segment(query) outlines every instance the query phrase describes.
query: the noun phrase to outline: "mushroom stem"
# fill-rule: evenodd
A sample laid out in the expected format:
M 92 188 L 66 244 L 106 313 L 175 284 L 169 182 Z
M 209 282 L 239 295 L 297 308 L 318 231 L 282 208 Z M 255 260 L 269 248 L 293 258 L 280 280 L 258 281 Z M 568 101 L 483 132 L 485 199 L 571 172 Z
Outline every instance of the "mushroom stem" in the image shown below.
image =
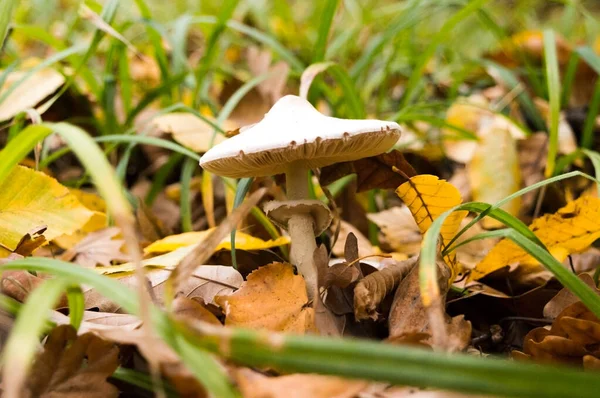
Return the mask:
M 316 244 L 314 232 L 314 221 L 311 215 L 307 214 L 296 214 L 290 217 L 288 224 L 288 230 L 292 244 L 290 252 L 290 260 L 292 264 L 296 265 L 304 277 L 307 290 L 308 299 L 313 300 L 318 294 L 318 276 L 315 262 L 313 256 L 316 249 Z M 292 164 L 286 173 L 286 187 L 288 200 L 301 200 L 308 199 L 308 171 L 307 167 Z

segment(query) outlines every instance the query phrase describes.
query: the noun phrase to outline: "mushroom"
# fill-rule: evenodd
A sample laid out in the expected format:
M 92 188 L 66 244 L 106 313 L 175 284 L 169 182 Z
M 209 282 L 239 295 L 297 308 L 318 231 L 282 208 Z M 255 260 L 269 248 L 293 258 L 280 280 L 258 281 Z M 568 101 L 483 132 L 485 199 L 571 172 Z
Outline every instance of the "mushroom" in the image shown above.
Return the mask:
M 264 210 L 274 222 L 288 231 L 292 242 L 290 257 L 292 264 L 296 265 L 305 278 L 309 299 L 314 299 L 318 292 L 317 272 L 313 257 L 316 246 L 315 236 L 327 228 L 331 220 L 328 208 L 319 201 L 309 200 L 309 188 L 308 171 L 336 163 L 355 160 L 380 154 L 391 148 L 400 138 L 400 127 L 397 123 L 377 120 L 352 120 L 329 117 L 320 113 L 305 99 L 290 94 L 278 100 L 260 122 L 242 129 L 240 134 L 216 145 L 202 156 L 200 164 L 203 168 L 217 175 L 234 178 L 269 176 L 286 173 L 287 202 L 269 202 Z

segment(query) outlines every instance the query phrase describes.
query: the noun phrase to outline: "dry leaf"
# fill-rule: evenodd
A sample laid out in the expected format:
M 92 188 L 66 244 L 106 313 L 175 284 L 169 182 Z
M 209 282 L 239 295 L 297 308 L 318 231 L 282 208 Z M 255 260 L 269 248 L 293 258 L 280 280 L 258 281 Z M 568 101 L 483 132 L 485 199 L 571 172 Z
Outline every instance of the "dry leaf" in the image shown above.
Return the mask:
M 178 318 L 184 320 L 190 320 L 206 322 L 210 324 L 221 326 L 222 324 L 212 312 L 205 308 L 205 306 L 195 300 L 185 297 L 178 297 L 173 301 L 172 313 Z
M 281 263 L 273 263 L 262 267 L 250 274 L 237 292 L 227 296 L 219 296 L 215 299 L 219 306 L 224 310 L 226 317 L 225 325 L 284 332 L 299 333 L 314 331 L 314 310 L 309 306 L 304 279 L 299 275 L 294 275 L 292 265 Z
M 31 255 L 33 251 L 46 243 L 46 239 L 44 235 L 43 235 L 47 228 L 45 225 L 44 226 L 36 227 L 23 236 L 17 245 L 13 253 L 26 257 Z M 0 251 L 4 248 L 0 247 Z
M 44 351 L 39 355 L 34 363 L 31 374 L 36 376 L 28 379 L 24 397 L 38 397 L 47 398 L 54 397 L 79 396 L 104 398 L 111 397 L 119 397 L 118 389 L 106 380 L 118 367 L 118 348 L 111 342 L 105 341 L 91 334 L 85 334 L 78 337 L 76 332 L 70 325 L 56 327 L 50 334 L 44 347 Z
M 439 217 L 441 214 L 462 202 L 459 191 L 449 183 L 435 176 L 429 175 L 419 175 L 412 178 L 400 186 L 396 191 L 397 194 L 407 206 L 410 210 L 420 230 L 423 234 L 427 231 L 435 219 Z M 466 211 L 456 211 L 446 218 L 440 231 L 442 248 L 445 248 L 458 231 L 462 221 L 468 212 Z M 460 272 L 460 267 L 456 261 L 456 254 L 453 253 L 443 258 L 450 267 L 453 273 L 450 276 L 450 280 L 454 280 L 455 276 Z
M 82 240 L 73 247 L 61 255 L 61 259 L 65 261 L 72 261 L 85 267 L 92 268 L 99 264 L 103 266 L 109 267 L 113 261 L 125 261 L 129 260 L 129 255 L 120 251 L 124 244 L 124 240 L 120 239 L 113 239 L 116 235 L 120 234 L 120 230 L 117 226 L 90 233 Z
M 314 374 L 297 374 L 275 377 L 268 377 L 248 369 L 239 369 L 235 374 L 237 382 L 244 398 L 278 398 L 282 397 L 291 398 L 351 398 L 357 396 L 358 393 L 367 387 L 368 382 L 357 380 L 351 380 L 330 376 L 326 376 Z
M 404 206 L 395 206 L 377 213 L 371 213 L 367 214 L 368 219 L 378 226 L 383 236 L 381 240 L 393 250 L 411 256 L 418 254 L 420 250 L 422 235 L 408 207 Z
M 583 196 L 569 203 L 554 214 L 545 215 L 535 220 L 529 227 L 557 260 L 563 262 L 569 254 L 580 252 L 586 249 L 596 240 L 600 237 L 600 199 L 595 197 Z M 510 240 L 505 238 L 491 250 L 488 254 L 472 271 L 468 280 L 477 280 L 505 266 L 516 267 L 520 275 L 525 275 L 535 273 L 541 269 L 539 262 Z
M 325 167 L 321 170 L 320 185 L 327 185 L 348 174 L 357 173 L 357 192 L 370 190 L 375 188 L 386 189 L 394 189 L 406 181 L 406 177 L 402 174 L 394 171 L 393 167 L 397 168 L 409 177 L 416 175 L 415 171 L 412 167 L 406 160 L 400 151 L 396 150 L 383 154 L 377 156 L 365 158 L 350 162 L 344 162 Z
M 225 137 L 220 133 L 215 131 L 215 128 L 205 121 L 197 116 L 193 114 L 185 112 L 174 112 L 157 116 L 152 120 L 152 124 L 161 131 L 172 134 L 175 141 L 199 153 L 205 153 L 213 146 L 225 140 Z M 221 127 L 226 131 L 237 129 L 239 125 L 231 121 L 225 121 Z
M 446 337 L 442 347 L 449 351 L 460 351 L 467 347 L 471 339 L 471 323 L 462 316 L 451 318 L 444 312 L 440 314 L 442 325 L 432 325 L 429 310 L 423 306 L 419 285 L 419 267 L 415 265 L 404 278 L 396 290 L 388 321 L 390 338 L 396 338 L 422 333 L 433 335 L 432 329 L 441 326 L 445 328 Z M 438 283 L 440 291 L 440 299 L 442 303 L 449 288 L 447 281 L 449 270 L 441 260 L 438 263 Z M 432 343 L 430 338 L 427 343 Z
M 480 140 L 473 157 L 467 167 L 473 200 L 486 203 L 495 203 L 519 190 L 521 182 L 521 177 L 516 147 L 516 141 L 508 130 L 499 127 L 493 122 L 489 127 L 479 131 Z M 521 202 L 520 198 L 516 198 L 500 207 L 510 214 L 515 216 L 519 214 Z M 488 229 L 504 227 L 503 223 L 486 216 L 482 221 L 484 228 Z
M 418 257 L 414 258 L 392 264 L 378 271 L 371 273 L 359 281 L 354 288 L 354 312 L 357 320 L 369 319 L 370 318 L 376 320 L 378 317 L 377 309 L 379 305 L 387 295 L 395 290 L 402 280 L 414 266 Z
M 77 198 L 56 180 L 43 173 L 21 166 L 16 166 L 5 180 L 0 183 L 0 244 L 10 250 L 15 250 L 23 236 L 32 229 L 41 225 L 48 225 L 44 235 L 48 241 L 63 234 L 72 233 L 81 228 L 92 216 L 92 212 L 82 205 Z
M 44 68 L 34 73 L 21 83 L 18 83 L 20 79 L 26 76 L 27 72 L 23 71 L 13 72 L 8 75 L 0 91 L 4 92 L 15 84 L 19 85 L 0 104 L 0 121 L 7 120 L 28 109 L 33 108 L 44 99 L 56 91 L 64 83 L 65 79 L 63 75 L 55 70 L 50 68 Z
M 544 318 L 555 320 L 565 308 L 579 301 L 579 298 L 572 293 L 569 289 L 564 288 L 544 306 L 543 312 Z M 589 274 L 583 273 L 578 276 L 581 280 L 600 296 L 600 289 L 598 289 L 592 277 Z

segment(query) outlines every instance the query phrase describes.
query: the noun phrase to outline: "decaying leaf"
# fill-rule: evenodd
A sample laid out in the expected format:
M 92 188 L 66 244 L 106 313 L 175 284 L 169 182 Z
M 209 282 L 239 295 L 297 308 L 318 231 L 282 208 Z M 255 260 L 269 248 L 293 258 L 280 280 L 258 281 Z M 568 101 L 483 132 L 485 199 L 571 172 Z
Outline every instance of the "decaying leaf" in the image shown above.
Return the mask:
M 351 380 L 330 376 L 326 376 L 314 374 L 294 374 L 276 377 L 268 377 L 249 369 L 238 369 L 235 374 L 237 382 L 244 398 L 278 398 L 282 397 L 297 398 L 351 398 L 357 396 L 358 393 L 367 387 L 368 382 L 357 380 Z
M 471 323 L 465 320 L 462 315 L 452 318 L 444 312 L 439 313 L 441 325 L 432 325 L 429 310 L 424 306 L 419 286 L 419 266 L 413 266 L 406 276 L 402 280 L 396 291 L 388 321 L 390 337 L 395 339 L 420 333 L 425 333 L 433 336 L 433 328 L 445 327 L 445 340 L 441 348 L 450 351 L 463 350 L 469 344 L 471 337 Z M 447 281 L 450 271 L 441 259 L 437 263 L 438 271 L 438 283 L 440 290 L 440 299 L 442 303 L 449 288 Z M 426 341 L 431 344 L 431 338 Z
M 379 305 L 387 295 L 395 290 L 402 280 L 415 265 L 417 257 L 396 263 L 368 275 L 359 281 L 354 288 L 354 312 L 357 320 L 370 319 L 376 320 L 378 317 L 377 309 Z
M 1 273 L 0 287 L 0 291 L 4 294 L 20 302 L 25 302 L 26 299 L 31 292 L 45 281 L 44 279 L 38 276 L 34 275 L 27 271 L 16 270 L 14 271 L 5 271 Z M 59 307 L 66 304 L 66 299 L 64 296 L 57 305 Z
M 564 288 L 544 306 L 543 313 L 545 318 L 553 320 L 556 319 L 563 310 L 570 305 L 580 301 L 568 288 Z M 592 277 L 588 273 L 583 273 L 578 276 L 582 281 L 596 292 L 600 297 L 600 289 L 598 289 Z
M 400 186 L 396 191 L 398 195 L 410 210 L 421 232 L 425 233 L 429 228 L 435 219 L 439 217 L 441 214 L 462 202 L 459 191 L 449 183 L 435 176 L 429 175 L 419 175 L 412 178 Z M 461 223 L 467 213 L 466 211 L 456 211 L 449 216 L 445 221 L 440 231 L 442 248 L 445 248 L 458 231 Z M 456 263 L 456 254 L 452 253 L 444 258 L 447 264 L 451 267 L 452 273 L 449 280 L 453 280 L 456 275 L 460 270 L 460 266 Z
M 250 274 L 237 292 L 227 296 L 217 296 L 215 300 L 220 307 L 224 310 L 226 317 L 225 325 L 294 333 L 302 333 L 314 331 L 314 310 L 309 306 L 304 279 L 299 275 L 295 275 L 291 265 L 282 263 L 273 263 L 262 267 Z
M 569 203 L 554 214 L 545 215 L 535 220 L 529 227 L 557 260 L 561 262 L 570 254 L 582 251 L 589 247 L 592 243 L 600 237 L 600 199 L 595 197 L 583 196 Z M 541 265 L 532 257 L 509 239 L 504 239 L 495 246 L 488 254 L 472 271 L 468 280 L 478 280 L 494 271 L 507 266 L 517 270 L 520 275 L 535 273 L 541 269 Z
M 50 334 L 44 347 L 44 351 L 36 358 L 31 373 L 34 377 L 29 377 L 23 397 L 74 397 L 79 396 L 105 398 L 119 396 L 118 389 L 106 380 L 118 367 L 118 348 L 111 342 L 105 341 L 92 334 L 77 336 L 77 332 L 69 325 L 57 326 Z
M 493 123 L 487 128 L 480 130 L 478 135 L 480 139 L 472 159 L 467 168 L 471 187 L 473 200 L 492 204 L 497 202 L 520 189 L 521 177 L 515 140 L 509 131 Z M 515 216 L 519 214 L 521 202 L 520 198 L 516 198 L 502 206 L 502 209 Z M 482 220 L 484 228 L 488 229 L 504 227 L 503 223 L 494 219 L 487 217 Z
M 185 112 L 172 112 L 155 117 L 152 121 L 153 125 L 161 131 L 172 134 L 175 141 L 199 153 L 204 153 L 213 146 L 225 140 L 224 136 L 218 132 L 215 132 L 215 128 L 199 117 L 193 114 Z M 224 131 L 233 130 L 239 128 L 238 124 L 231 121 L 225 121 L 222 127 Z
M 21 83 L 18 82 L 26 76 L 27 72 L 23 71 L 13 72 L 8 75 L 0 91 L 3 92 L 10 88 L 14 84 L 18 84 L 14 90 L 4 99 L 0 105 L 0 121 L 7 120 L 28 109 L 33 108 L 44 99 L 57 90 L 64 83 L 65 79 L 63 75 L 55 70 L 50 68 L 44 68 L 34 73 L 28 77 Z
M 92 212 L 82 205 L 77 198 L 56 180 L 43 173 L 21 166 L 16 166 L 7 178 L 0 183 L 0 245 L 10 250 L 15 250 L 24 235 L 32 229 L 47 224 L 47 230 L 43 233 L 47 240 L 51 240 L 60 235 L 72 233 L 82 227 L 92 217 Z
M 120 229 L 116 226 L 95 232 L 90 233 L 72 248 L 67 250 L 61 255 L 61 259 L 67 261 L 73 261 L 85 267 L 92 268 L 99 264 L 107 267 L 111 266 L 112 261 L 125 261 L 129 260 L 129 255 L 120 251 L 124 244 L 124 240 L 120 239 L 112 239 L 120 233 Z
M 357 174 L 357 192 L 365 191 L 376 188 L 385 189 L 394 189 L 406 181 L 405 175 L 409 177 L 416 175 L 416 173 L 412 166 L 408 163 L 400 151 L 396 150 L 383 154 L 377 156 L 365 158 L 351 162 L 344 162 L 325 167 L 321 170 L 320 185 L 326 185 L 331 183 L 348 174 Z M 393 166 L 404 173 L 404 174 L 393 171 Z
M 33 251 L 46 243 L 46 239 L 44 235 L 43 235 L 47 228 L 45 225 L 34 228 L 23 236 L 17 245 L 14 251 L 8 250 L 1 246 L 0 247 L 0 258 L 9 256 L 10 254 L 14 254 L 19 255 L 25 257 L 31 255 Z
M 378 226 L 382 235 L 382 241 L 395 251 L 411 256 L 418 254 L 420 250 L 422 235 L 409 208 L 405 206 L 395 206 L 377 213 L 368 213 L 367 218 Z

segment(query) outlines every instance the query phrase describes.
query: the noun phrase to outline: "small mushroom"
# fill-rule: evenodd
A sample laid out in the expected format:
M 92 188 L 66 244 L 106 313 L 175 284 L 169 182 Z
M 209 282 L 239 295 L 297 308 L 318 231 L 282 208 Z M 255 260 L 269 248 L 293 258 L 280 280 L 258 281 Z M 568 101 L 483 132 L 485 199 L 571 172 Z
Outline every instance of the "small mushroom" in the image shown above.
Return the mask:
M 306 100 L 296 96 L 288 95 L 277 101 L 260 122 L 241 130 L 240 134 L 215 146 L 203 155 L 199 163 L 203 168 L 217 175 L 234 178 L 269 176 L 285 173 L 288 202 L 267 204 L 267 212 L 277 224 L 288 229 L 292 242 L 290 260 L 300 270 L 306 281 L 309 300 L 317 296 L 317 271 L 312 257 L 316 247 L 315 234 L 327 227 L 331 216 L 323 216 L 323 207 L 313 201 L 308 201 L 308 170 L 342 162 L 351 161 L 380 154 L 391 148 L 400 138 L 400 127 L 397 123 L 377 120 L 352 120 L 329 117 L 320 113 Z

